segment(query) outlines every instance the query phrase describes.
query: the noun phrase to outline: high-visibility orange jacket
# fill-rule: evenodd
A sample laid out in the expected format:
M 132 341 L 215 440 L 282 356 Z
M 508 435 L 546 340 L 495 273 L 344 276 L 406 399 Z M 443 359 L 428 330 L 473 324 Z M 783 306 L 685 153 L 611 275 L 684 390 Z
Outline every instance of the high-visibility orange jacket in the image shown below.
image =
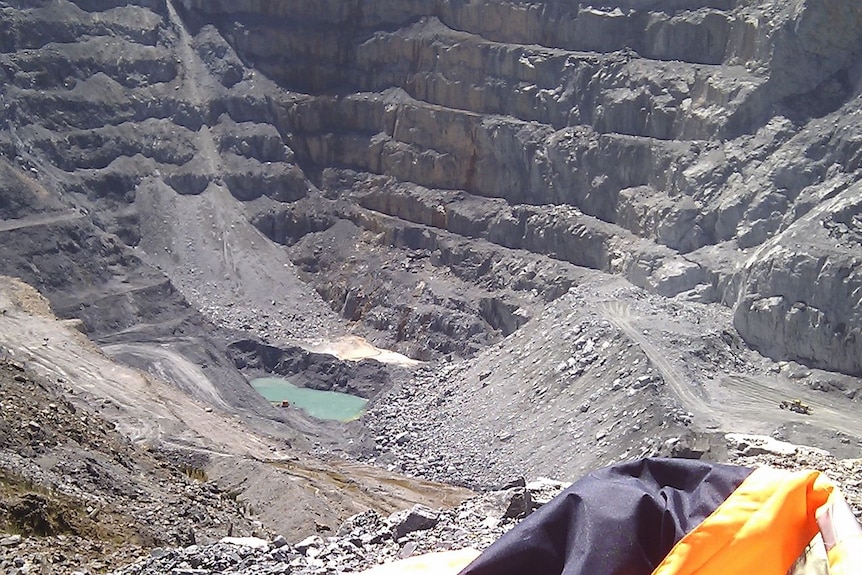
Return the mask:
M 755 469 L 680 459 L 644 459 L 606 468 L 587 475 L 529 517 L 471 562 L 477 552 L 434 554 L 383 567 L 373 574 L 455 575 L 497 575 L 862 575 L 862 530 L 834 483 L 819 471 L 789 471 L 766 468 Z

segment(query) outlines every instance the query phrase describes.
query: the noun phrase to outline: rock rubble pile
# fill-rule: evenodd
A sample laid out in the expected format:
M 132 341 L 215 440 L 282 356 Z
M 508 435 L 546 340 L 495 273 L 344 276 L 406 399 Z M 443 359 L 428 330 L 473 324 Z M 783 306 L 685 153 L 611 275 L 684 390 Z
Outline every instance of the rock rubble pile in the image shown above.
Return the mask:
M 482 494 L 448 510 L 435 510 L 420 506 L 384 517 L 370 510 L 348 519 L 332 536 L 313 535 L 291 545 L 280 537 L 269 541 L 256 538 L 227 538 L 215 544 L 204 546 L 194 545 L 183 548 L 154 550 L 150 557 L 117 571 L 116 575 L 153 575 L 167 573 L 178 575 L 207 575 L 215 573 L 234 575 L 312 575 L 347 573 L 364 570 L 379 564 L 433 551 L 473 548 L 481 551 L 532 512 L 560 493 L 568 484 L 546 478 L 528 483 L 518 479 L 503 489 Z M 838 484 L 857 517 L 862 518 L 862 459 L 838 459 L 823 450 L 790 444 L 764 436 L 729 434 L 726 439 L 730 461 L 734 464 L 755 467 L 766 465 L 788 469 L 814 468 L 822 471 Z
M 288 544 L 281 536 L 269 541 L 257 538 L 226 538 L 212 545 L 153 550 L 150 557 L 117 571 L 115 575 L 152 575 L 168 573 L 175 575 L 202 575 L 216 573 L 235 575 L 316 575 L 359 571 L 375 565 L 432 551 L 470 548 L 481 549 L 486 547 L 528 514 L 539 507 L 565 488 L 566 484 L 545 479 L 527 483 L 520 479 L 505 489 L 478 496 L 452 509 L 436 510 L 418 505 L 385 518 L 370 510 L 348 519 L 333 536 L 312 535 L 295 544 Z
M 573 477 L 614 460 L 660 455 L 665 438 L 680 432 L 692 417 L 667 391 L 664 376 L 634 344 L 601 315 L 584 313 L 568 304 L 564 295 L 513 337 L 489 348 L 471 361 L 420 367 L 410 382 L 396 386 L 372 404 L 363 420 L 366 432 L 355 453 L 363 460 L 405 474 L 491 490 L 511 480 L 513 473 Z
M 10 536 L 0 536 L 0 573 L 19 575 L 38 572 L 70 572 L 77 569 L 95 573 L 129 561 L 154 545 L 186 545 L 213 542 L 229 533 L 252 533 L 256 526 L 241 504 L 213 481 L 207 481 L 206 475 L 187 454 L 143 448 L 134 444 L 104 417 L 113 407 L 100 402 L 95 412 L 88 405 L 90 399 L 74 396 L 63 385 L 35 375 L 18 362 L 3 360 L 0 364 L 0 480 L 0 532 Z

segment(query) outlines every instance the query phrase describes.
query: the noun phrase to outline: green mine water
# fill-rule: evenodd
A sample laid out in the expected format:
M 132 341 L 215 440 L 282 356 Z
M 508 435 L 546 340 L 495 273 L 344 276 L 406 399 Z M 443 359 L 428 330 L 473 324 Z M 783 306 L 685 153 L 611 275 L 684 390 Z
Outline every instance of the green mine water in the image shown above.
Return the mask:
M 274 403 L 279 403 L 285 400 L 290 402 L 291 407 L 298 407 L 313 417 L 324 420 L 350 421 L 359 417 L 363 412 L 367 400 L 357 396 L 338 392 L 324 391 L 298 387 L 283 379 L 279 378 L 266 377 L 254 379 L 250 382 L 253 388 L 265 398 Z

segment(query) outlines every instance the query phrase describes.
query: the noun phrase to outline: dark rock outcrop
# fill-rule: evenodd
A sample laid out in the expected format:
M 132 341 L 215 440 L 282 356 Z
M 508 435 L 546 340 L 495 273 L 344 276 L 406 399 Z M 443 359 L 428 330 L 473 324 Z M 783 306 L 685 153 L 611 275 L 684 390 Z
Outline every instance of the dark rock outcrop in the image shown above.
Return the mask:
M 505 247 L 522 248 L 579 265 L 623 274 L 633 282 L 668 296 L 696 290 L 699 298 L 737 305 L 737 324 L 746 340 L 768 353 L 850 373 L 860 373 L 854 341 L 861 325 L 841 307 L 855 308 L 851 297 L 833 305 L 805 303 L 833 291 L 834 280 L 824 278 L 816 285 L 800 270 L 791 281 L 801 287 L 792 294 L 779 294 L 768 286 L 784 279 L 751 279 L 749 250 L 806 225 L 801 219 L 837 187 L 856 181 L 856 169 L 844 159 L 853 148 L 830 126 L 858 107 L 854 55 L 860 51 L 860 9 L 851 1 L 746 4 L 697 2 L 649 5 L 621 2 L 573 8 L 563 3 L 473 2 L 326 3 L 313 9 L 300 2 L 219 3 L 182 0 L 183 9 L 193 21 L 213 23 L 241 57 L 290 90 L 312 96 L 290 105 L 279 121 L 306 172 L 352 170 L 386 177 L 378 180 L 363 178 L 342 192 L 356 196 L 361 207 L 437 230 L 486 238 Z M 813 310 L 766 346 L 763 335 L 801 305 Z M 461 208 L 475 197 L 505 199 L 498 216 Z M 845 248 L 824 247 L 821 255 L 795 253 L 817 269 L 819 258 L 844 259 Z M 752 302 L 780 296 L 785 304 L 752 306 Z M 813 138 L 828 148 L 815 152 Z M 499 226 L 513 217 L 520 225 Z M 563 216 L 566 205 L 580 209 Z M 724 257 L 713 257 L 719 243 Z M 266 14 L 265 22 L 249 14 Z
M 7 189 L 43 188 L 85 211 L 97 229 L 138 248 L 178 286 L 194 282 L 188 268 L 208 267 L 202 255 L 176 245 L 194 203 L 164 196 L 178 211 L 155 236 L 148 190 L 159 179 L 178 195 L 208 196 L 211 189 L 226 189 L 264 234 L 288 246 L 298 272 L 337 311 L 378 341 L 425 358 L 453 352 L 466 340 L 468 354 L 516 328 L 543 303 L 579 280 L 579 273 L 556 261 L 623 275 L 634 283 L 670 297 L 681 295 L 736 305 L 736 325 L 747 341 L 771 355 L 856 374 L 860 324 L 854 313 L 855 274 L 819 274 L 816 269 L 853 267 L 853 258 L 823 235 L 804 232 L 813 211 L 852 230 L 856 221 L 831 199 L 858 180 L 854 137 L 861 11 L 852 0 L 739 4 L 731 2 L 611 3 L 572 6 L 563 2 L 317 2 L 180 0 L 160 2 L 91 2 L 4 8 L 3 54 L 4 152 L 10 167 Z M 368 277 L 361 260 L 376 248 L 389 261 L 416 250 L 434 255 L 426 272 L 461 278 L 460 296 L 425 281 L 432 303 L 427 310 L 392 295 L 416 285 L 403 276 L 381 279 L 387 295 L 370 298 L 349 280 Z M 495 281 L 488 263 L 509 258 L 513 250 L 528 250 L 526 269 L 539 264 L 560 280 L 510 288 L 516 269 Z M 799 273 L 776 274 L 787 263 L 769 260 L 767 244 L 788 245 L 801 234 L 821 247 L 789 250 Z M 11 262 L 4 270 L 49 287 L 30 267 Z M 15 190 L 8 192 L 10 217 L 27 215 Z M 241 278 L 233 278 L 245 298 L 258 291 Z M 324 262 L 318 247 L 336 241 Z M 781 324 L 788 326 L 775 338 L 764 335 Z

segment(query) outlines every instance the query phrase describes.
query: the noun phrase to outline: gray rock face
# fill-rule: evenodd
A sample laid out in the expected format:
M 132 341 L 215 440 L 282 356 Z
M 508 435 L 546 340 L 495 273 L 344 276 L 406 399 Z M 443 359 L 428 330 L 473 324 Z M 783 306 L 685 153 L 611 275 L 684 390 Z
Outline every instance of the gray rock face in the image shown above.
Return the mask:
M 418 505 L 409 510 L 397 513 L 390 517 L 389 521 L 392 525 L 393 537 L 397 540 L 412 532 L 426 530 L 435 526 L 439 520 L 439 513 L 436 512 L 426 507 Z
M 781 306 L 751 304 L 776 296 L 762 270 L 753 279 L 745 250 L 758 247 L 795 224 L 836 187 L 856 180 L 856 167 L 846 162 L 848 146 L 828 146 L 829 126 L 856 107 L 854 55 L 859 51 L 860 9 L 853 1 L 760 3 L 682 2 L 671 5 L 618 2 L 573 8 L 561 2 L 377 3 L 373 7 L 338 2 L 312 14 L 302 3 L 224 3 L 183 0 L 186 11 L 215 24 L 239 54 L 287 87 L 314 96 L 293 107 L 281 128 L 291 133 L 300 164 L 321 167 L 345 166 L 388 178 L 363 187 L 363 207 L 461 235 L 465 213 L 470 231 L 507 247 L 518 247 L 583 266 L 623 274 L 635 283 L 669 296 L 695 291 L 699 299 L 738 303 L 736 324 L 747 341 L 768 353 L 850 373 L 861 373 L 850 357 L 835 328 L 846 319 L 841 308 L 853 303 L 810 304 L 833 289 L 791 273 L 800 290 L 784 294 Z M 531 205 L 502 219 L 467 212 L 441 189 L 506 200 L 508 206 Z M 555 216 L 571 205 L 605 225 L 572 226 L 573 216 Z M 306 32 L 278 23 L 285 20 L 314 22 L 314 33 L 330 40 L 312 45 Z M 713 262 L 706 247 L 726 241 L 730 260 Z M 776 338 L 765 337 L 799 307 L 807 309 Z M 244 21 L 243 12 L 266 13 L 268 23 Z M 314 71 L 291 64 L 313 55 Z M 392 181 L 409 183 L 398 196 L 389 191 Z M 414 204 L 415 189 L 425 189 L 420 213 Z M 336 98 L 322 95 L 335 90 L 354 94 Z M 828 250 L 841 259 L 844 247 Z
M 860 188 L 856 184 L 835 195 L 827 208 L 814 209 L 784 232 L 764 243 L 751 258 L 745 268 L 743 289 L 746 293 L 736 307 L 735 323 L 739 331 L 766 354 L 779 357 L 789 352 L 806 363 L 849 373 L 859 373 L 862 369 L 862 335 L 859 328 L 860 286 L 860 266 L 862 262 L 854 219 L 858 220 Z
M 817 273 L 826 258 L 852 267 L 854 246 L 819 241 L 816 253 L 791 247 L 792 240 L 815 212 L 855 233 L 855 219 L 831 200 L 858 180 L 856 125 L 860 8 L 851 0 L 820 2 L 617 2 L 572 5 L 558 0 L 535 3 L 491 1 L 325 2 L 180 0 L 148 3 L 100 2 L 3 10 L 10 25 L 3 35 L 5 130 L 0 141 L 7 173 L 10 216 L 77 206 L 92 214 L 97 228 L 139 249 L 147 262 L 133 274 L 158 276 L 156 265 L 196 308 L 224 306 L 226 290 L 261 307 L 271 300 L 268 286 L 313 284 L 322 324 L 312 328 L 289 308 L 274 322 L 230 322 L 288 336 L 337 331 L 337 322 L 319 299 L 380 343 L 422 358 L 473 353 L 516 328 L 580 278 L 575 265 L 618 274 L 661 295 L 736 305 L 736 326 L 747 341 L 771 355 L 856 374 L 854 334 L 860 327 L 843 277 Z M 251 223 L 287 250 L 281 275 L 237 270 L 229 253 L 250 249 Z M 240 206 L 218 217 L 237 231 L 222 242 L 204 222 L 188 225 L 213 197 L 225 192 Z M 19 261 L 11 260 L 8 269 L 59 295 L 70 291 Z M 40 186 L 64 199 L 55 207 L 15 191 Z M 755 262 L 776 241 L 786 246 L 788 257 Z M 440 279 L 410 297 L 419 269 Z M 810 259 L 784 275 L 786 258 Z M 549 275 L 518 283 L 538 265 Z M 116 277 L 102 274 L 99 280 L 107 292 Z M 382 263 L 410 257 L 398 270 Z

